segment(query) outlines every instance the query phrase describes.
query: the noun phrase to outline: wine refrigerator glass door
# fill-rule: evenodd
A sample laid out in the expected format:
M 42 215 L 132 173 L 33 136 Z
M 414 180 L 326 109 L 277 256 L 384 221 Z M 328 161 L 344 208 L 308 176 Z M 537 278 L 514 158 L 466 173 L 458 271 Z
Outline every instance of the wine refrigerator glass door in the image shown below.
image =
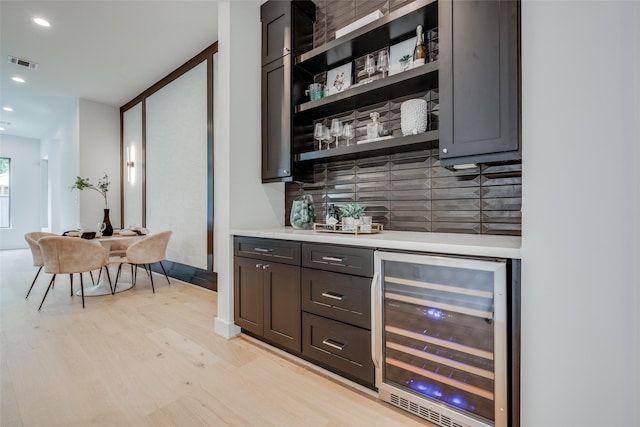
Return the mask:
M 406 254 L 377 251 L 376 256 L 376 279 L 374 279 L 372 303 L 375 314 L 372 327 L 375 335 L 373 353 L 380 398 L 443 426 L 504 426 L 507 419 L 506 262 L 499 260 L 489 260 Z

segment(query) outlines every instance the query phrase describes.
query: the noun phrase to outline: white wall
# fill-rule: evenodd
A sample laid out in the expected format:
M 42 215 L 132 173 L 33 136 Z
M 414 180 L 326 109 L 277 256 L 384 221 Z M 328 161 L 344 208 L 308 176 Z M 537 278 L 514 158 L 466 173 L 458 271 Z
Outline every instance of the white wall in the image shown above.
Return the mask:
M 106 172 L 111 183 L 107 195 L 107 201 L 110 212 L 110 221 L 114 227 L 120 227 L 121 223 L 120 218 L 120 122 L 119 109 L 84 99 L 79 99 L 79 166 L 80 176 L 88 179 L 95 185 Z M 100 194 L 92 190 L 85 190 L 80 193 L 80 222 L 85 230 L 95 231 L 98 223 L 102 221 L 104 214 L 104 200 Z
M 638 156 L 638 83 L 640 42 L 637 29 L 639 22 L 638 3 L 625 1 L 559 2 L 524 1 L 522 7 L 523 204 L 522 351 L 522 425 L 526 427 L 549 426 L 607 426 L 628 427 L 640 425 L 638 413 L 640 374 L 638 346 L 639 279 L 637 265 L 640 259 L 638 248 Z
M 124 171 L 123 200 L 124 210 L 123 227 L 143 226 L 143 194 L 142 190 L 143 176 L 142 172 L 145 165 L 142 155 L 143 152 L 142 147 L 143 125 L 142 116 L 142 102 L 140 102 L 123 113 L 123 137 L 124 157 L 122 160 Z M 133 167 L 127 166 L 127 162 L 133 162 Z
M 72 191 L 68 188 L 74 183 L 76 176 L 80 174 L 79 167 L 79 102 L 76 100 L 69 105 L 68 111 L 62 112 L 57 125 L 41 139 L 41 158 L 47 158 L 49 162 L 49 187 L 50 215 L 50 232 L 61 233 L 66 230 L 75 229 L 80 222 L 79 209 L 79 193 L 76 189 Z
M 10 170 L 10 200 L 11 222 L 10 228 L 0 228 L 0 249 L 26 248 L 27 246 L 24 236 L 27 232 L 40 231 L 40 207 L 41 191 L 39 178 L 40 174 L 40 140 L 9 135 L 0 135 L 0 157 L 6 157 L 11 159 Z
M 261 1 L 246 1 L 240 2 L 220 1 L 218 13 L 218 46 L 215 94 L 214 181 L 214 268 L 218 275 L 218 311 L 215 327 L 216 333 L 229 337 L 240 331 L 233 323 L 233 257 L 231 229 L 243 227 L 271 227 L 284 225 L 284 183 L 261 185 L 261 170 L 260 99 L 261 87 L 259 46 L 261 42 L 260 7 Z

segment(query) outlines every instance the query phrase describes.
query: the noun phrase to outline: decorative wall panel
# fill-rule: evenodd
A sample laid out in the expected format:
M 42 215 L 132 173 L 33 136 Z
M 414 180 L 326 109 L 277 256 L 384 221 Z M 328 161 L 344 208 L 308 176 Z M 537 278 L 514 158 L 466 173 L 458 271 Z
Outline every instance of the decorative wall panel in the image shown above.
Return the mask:
M 146 99 L 146 225 L 153 233 L 165 230 L 174 230 L 167 252 L 167 260 L 202 269 L 207 269 L 207 202 L 208 198 L 207 111 L 207 63 L 202 62 Z
M 373 216 L 375 221 L 383 224 L 386 230 L 482 234 L 521 235 L 521 164 L 483 165 L 475 169 L 460 171 L 452 171 L 440 166 L 437 149 L 356 160 L 318 164 L 314 169 L 315 182 L 311 184 L 291 183 L 286 184 L 286 217 L 288 219 L 293 198 L 302 193 L 313 195 L 317 220 L 322 221 L 329 205 L 333 204 L 337 207 L 350 202 L 357 202 L 366 207 L 366 213 Z

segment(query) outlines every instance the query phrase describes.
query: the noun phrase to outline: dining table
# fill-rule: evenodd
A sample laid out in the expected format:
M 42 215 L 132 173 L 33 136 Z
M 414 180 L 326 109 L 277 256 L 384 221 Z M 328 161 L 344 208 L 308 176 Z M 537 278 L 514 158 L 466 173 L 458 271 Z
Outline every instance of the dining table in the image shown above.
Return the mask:
M 143 235 L 139 235 L 135 233 L 126 235 L 122 235 L 115 233 L 111 236 L 102 236 L 96 237 L 92 240 L 98 241 L 108 253 L 110 252 L 112 243 L 116 241 L 133 240 L 138 240 L 147 236 Z M 112 294 L 110 285 L 109 284 L 109 279 L 105 274 L 101 274 L 97 284 L 91 287 L 84 289 L 84 296 L 100 296 Z M 119 293 L 130 289 L 134 286 L 132 282 L 119 282 L 115 293 Z M 81 292 L 80 290 L 76 292 L 76 296 L 81 296 Z

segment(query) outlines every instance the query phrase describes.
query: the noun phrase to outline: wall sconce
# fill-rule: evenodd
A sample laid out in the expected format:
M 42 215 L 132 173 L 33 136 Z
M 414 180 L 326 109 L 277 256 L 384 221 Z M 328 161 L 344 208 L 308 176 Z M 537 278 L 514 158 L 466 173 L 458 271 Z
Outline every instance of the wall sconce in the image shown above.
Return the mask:
M 126 163 L 127 169 L 127 180 L 131 185 L 135 185 L 135 173 L 134 169 L 135 165 L 135 146 L 129 146 L 127 150 L 127 159 Z

